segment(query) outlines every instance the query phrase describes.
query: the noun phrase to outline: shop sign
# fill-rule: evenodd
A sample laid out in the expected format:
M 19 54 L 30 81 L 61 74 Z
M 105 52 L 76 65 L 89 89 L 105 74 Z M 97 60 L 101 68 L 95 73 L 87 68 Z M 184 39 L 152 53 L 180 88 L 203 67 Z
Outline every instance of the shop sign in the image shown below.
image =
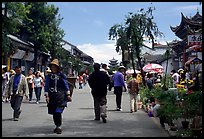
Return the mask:
M 202 34 L 197 35 L 199 34 L 195 35 L 188 35 L 188 45 L 202 45 Z

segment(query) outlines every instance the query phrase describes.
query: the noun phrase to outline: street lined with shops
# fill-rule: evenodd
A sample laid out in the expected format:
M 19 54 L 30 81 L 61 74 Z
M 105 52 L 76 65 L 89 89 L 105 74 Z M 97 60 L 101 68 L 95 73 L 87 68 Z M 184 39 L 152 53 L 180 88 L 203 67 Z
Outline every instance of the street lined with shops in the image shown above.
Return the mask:
M 52 116 L 47 114 L 47 108 L 45 100 L 42 93 L 40 104 L 36 104 L 34 99 L 31 104 L 26 100 L 23 101 L 22 106 L 22 112 L 19 121 L 13 121 L 12 116 L 13 111 L 12 110 L 9 103 L 2 103 L 2 137 L 66 137 L 168 137 L 169 133 L 160 127 L 159 121 L 153 117 L 149 117 L 144 111 L 140 110 L 134 113 L 130 113 L 129 99 L 129 95 L 127 92 L 123 92 L 122 101 L 122 111 L 116 111 L 115 100 L 115 96 L 112 91 L 108 92 L 107 99 L 108 100 L 107 107 L 107 123 L 103 123 L 102 121 L 94 121 L 93 99 L 91 95 L 89 86 L 87 85 L 82 89 L 78 89 L 78 85 L 74 90 L 74 93 L 72 97 L 72 101 L 65 110 L 63 114 L 62 132 L 63 133 L 59 135 L 52 132 L 55 127 L 52 118 Z

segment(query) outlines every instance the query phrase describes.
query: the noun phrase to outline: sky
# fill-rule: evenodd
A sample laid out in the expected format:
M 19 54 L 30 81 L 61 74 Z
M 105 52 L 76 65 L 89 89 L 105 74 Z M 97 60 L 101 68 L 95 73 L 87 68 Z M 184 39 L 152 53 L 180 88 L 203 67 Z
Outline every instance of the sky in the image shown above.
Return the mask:
M 60 25 L 61 29 L 63 29 L 65 33 L 64 39 L 78 48 L 85 53 L 93 57 L 95 62 L 104 63 L 108 64 L 110 59 L 117 59 L 120 63 L 123 56 L 115 51 L 116 43 L 115 41 L 108 40 L 109 36 L 108 37 L 109 30 L 113 25 L 118 24 L 125 24 L 125 18 L 129 12 L 135 13 L 142 8 L 146 11 L 148 7 L 153 6 L 156 8 L 153 12 L 154 19 L 153 20 L 157 25 L 159 30 L 164 34 L 164 38 L 157 38 L 157 41 L 162 44 L 166 44 L 165 41 L 170 42 L 175 39 L 179 40 L 179 38 L 171 31 L 170 26 L 174 27 L 179 25 L 181 21 L 181 12 L 185 15 L 183 16 L 191 17 L 195 15 L 198 11 L 202 16 L 202 5 L 198 2 L 48 2 L 48 4 L 53 4 L 59 8 L 59 14 L 63 19 Z

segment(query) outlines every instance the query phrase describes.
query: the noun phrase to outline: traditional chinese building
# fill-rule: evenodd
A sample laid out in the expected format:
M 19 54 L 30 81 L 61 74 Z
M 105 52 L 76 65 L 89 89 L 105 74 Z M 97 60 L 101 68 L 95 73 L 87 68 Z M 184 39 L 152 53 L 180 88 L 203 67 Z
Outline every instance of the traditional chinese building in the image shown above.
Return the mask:
M 116 69 L 114 68 L 118 67 L 118 60 L 114 59 L 114 56 L 113 59 L 109 60 L 110 62 L 109 63 L 109 67 L 112 69 Z
M 199 50 L 196 52 L 201 52 L 202 46 L 201 48 L 202 42 L 202 16 L 201 16 L 198 11 L 193 17 L 185 17 L 182 12 L 181 15 L 181 20 L 180 25 L 179 25 L 175 27 L 170 26 L 171 30 L 175 33 L 175 35 L 181 39 L 182 40 L 175 43 L 172 43 L 171 46 L 174 52 L 175 52 L 174 61 L 178 63 L 176 68 L 183 67 L 187 66 L 190 62 L 187 62 L 193 57 L 197 57 L 202 59 L 202 53 L 197 53 L 194 55 L 192 50 Z M 198 46 L 195 46 L 196 45 Z

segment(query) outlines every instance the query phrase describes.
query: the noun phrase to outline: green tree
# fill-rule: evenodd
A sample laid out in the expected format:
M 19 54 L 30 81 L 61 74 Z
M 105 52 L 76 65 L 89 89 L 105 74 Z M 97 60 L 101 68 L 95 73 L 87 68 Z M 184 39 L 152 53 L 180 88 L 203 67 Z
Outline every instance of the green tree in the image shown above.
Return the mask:
M 22 20 L 27 19 L 28 19 L 27 14 L 28 12 L 29 14 L 29 8 L 31 7 L 25 7 L 23 2 L 3 2 L 2 5 L 2 12 L 3 10 L 2 17 L 2 56 L 8 57 L 13 50 L 15 49 L 10 43 L 10 41 L 7 35 L 11 34 L 15 34 L 19 32 L 19 27 L 22 26 Z
M 64 36 L 64 30 L 60 29 L 59 25 L 62 19 L 58 13 L 59 9 L 54 7 L 54 5 L 49 5 L 48 6 L 46 2 L 26 2 L 25 5 L 26 7 L 30 7 L 30 11 L 27 15 L 28 19 L 23 21 L 24 27 L 23 25 L 23 29 L 29 35 L 28 40 L 33 43 L 35 47 L 34 52 L 34 65 L 35 65 L 34 69 L 36 72 L 37 66 L 37 58 L 39 55 L 39 51 L 50 52 L 52 59 L 57 57 L 56 56 L 55 52 L 59 49 L 57 48 L 62 46 L 62 45 L 61 41 Z
M 115 40 L 115 39 L 117 40 L 116 45 L 116 51 L 117 53 L 121 53 L 122 55 L 122 62 L 125 67 L 127 67 L 127 65 L 129 62 L 129 56 L 128 58 L 126 53 L 128 52 L 128 42 L 126 34 L 126 28 L 121 24 L 116 24 L 110 28 L 109 33 L 109 40 Z
M 51 22 L 48 27 L 49 27 L 50 34 L 49 38 L 50 36 L 50 43 L 51 45 L 48 50 L 44 50 L 46 51 L 50 50 L 50 54 L 52 58 L 53 59 L 58 57 L 62 54 L 61 53 L 60 49 L 62 49 L 63 42 L 63 38 L 65 34 L 63 30 L 59 27 L 60 24 L 63 19 L 63 18 L 60 17 L 60 14 L 58 14 L 59 8 L 55 8 L 54 5 L 52 5 L 48 6 L 48 7 L 51 13 L 53 13 L 52 17 Z M 70 56 L 68 55 L 64 56 L 67 58 Z M 43 47 L 46 48 L 48 47 Z
M 167 87 L 166 83 L 166 75 L 167 77 L 166 73 L 167 75 L 168 65 L 168 61 L 170 57 L 171 52 L 170 47 L 168 43 L 169 42 L 166 42 L 168 47 L 167 48 L 167 49 L 164 55 L 166 60 L 166 66 L 164 78 L 163 87 L 164 90 L 167 90 L 168 85 Z
M 125 25 L 122 26 L 124 29 L 123 28 L 125 39 L 118 40 L 121 38 L 119 35 L 118 32 L 119 31 L 112 31 L 111 29 L 115 27 L 118 30 L 121 26 L 117 26 L 115 25 L 110 29 L 109 33 L 109 37 L 116 38 L 117 44 L 117 46 L 121 47 L 125 47 L 125 50 L 130 50 L 128 51 L 131 52 L 132 65 L 135 73 L 134 59 L 135 57 L 138 59 L 138 63 L 141 70 L 142 78 L 144 86 L 145 84 L 144 73 L 142 69 L 141 58 L 140 54 L 141 52 L 141 47 L 144 46 L 143 41 L 144 43 L 146 36 L 152 44 L 152 49 L 154 49 L 155 36 L 156 37 L 161 36 L 162 38 L 163 33 L 159 31 L 157 26 L 155 22 L 153 22 L 153 18 L 154 18 L 152 13 L 155 8 L 153 7 L 149 7 L 147 11 L 143 11 L 145 10 L 143 8 L 138 11 L 138 13 L 134 14 L 133 13 L 129 13 L 125 20 Z M 124 41 L 126 41 L 125 45 L 123 45 Z M 124 49 L 121 48 L 122 52 Z M 120 37 L 119 38 L 117 38 L 118 36 Z

